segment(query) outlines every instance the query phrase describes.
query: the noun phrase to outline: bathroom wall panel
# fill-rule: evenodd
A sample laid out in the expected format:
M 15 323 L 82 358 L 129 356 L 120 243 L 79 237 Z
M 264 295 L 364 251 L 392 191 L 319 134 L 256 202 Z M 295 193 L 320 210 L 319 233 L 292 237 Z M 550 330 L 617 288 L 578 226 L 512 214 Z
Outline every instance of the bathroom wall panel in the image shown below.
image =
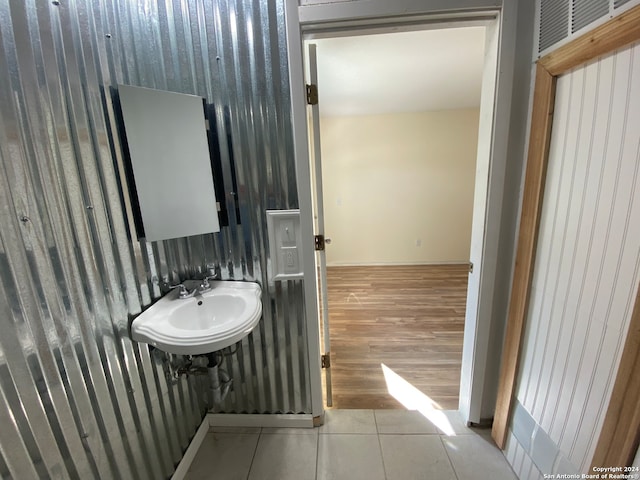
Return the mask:
M 508 437 L 505 449 L 503 453 L 508 461 L 517 477 L 522 480 L 529 480 L 540 479 L 541 477 L 540 473 L 531 459 L 527 452 L 513 435 L 510 433 Z
M 48 1 L 27 0 L 0 4 L 0 424 L 0 478 L 166 478 L 171 474 L 205 413 L 206 380 L 196 377 L 174 379 L 169 365 L 179 359 L 130 340 L 129 320 L 161 295 L 159 283 L 203 274 L 210 263 L 220 270 L 221 277 L 261 282 L 264 294 L 264 317 L 255 332 L 226 353 L 225 364 L 234 378 L 234 387 L 221 410 L 232 412 L 310 412 L 310 403 L 302 281 L 269 284 L 265 210 L 298 208 L 290 124 L 290 106 L 284 32 L 283 2 L 222 1 Z M 220 145 L 230 224 L 219 233 L 151 243 L 137 239 L 124 169 L 123 139 L 119 135 L 114 86 L 121 83 L 199 95 L 214 106 L 219 137 L 233 139 Z M 238 191 L 231 190 L 233 174 L 237 179 Z
M 608 404 L 640 280 L 640 231 L 634 221 L 640 216 L 640 96 L 636 87 L 640 79 L 640 44 L 636 43 L 572 71 L 558 78 L 552 135 L 539 238 L 516 397 L 574 467 L 584 472 L 588 470 Z

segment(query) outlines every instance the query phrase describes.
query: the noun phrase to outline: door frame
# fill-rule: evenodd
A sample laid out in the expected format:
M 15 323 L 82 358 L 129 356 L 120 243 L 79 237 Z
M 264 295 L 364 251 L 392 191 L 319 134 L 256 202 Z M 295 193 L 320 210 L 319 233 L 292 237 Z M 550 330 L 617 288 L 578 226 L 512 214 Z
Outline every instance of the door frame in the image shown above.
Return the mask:
M 480 398 L 482 397 L 484 376 L 474 375 L 475 365 L 485 365 L 488 354 L 488 338 L 481 338 L 489 331 L 479 328 L 478 319 L 481 310 L 480 299 L 488 293 L 482 291 L 483 274 L 490 267 L 483 262 L 483 257 L 487 225 L 487 214 L 489 175 L 492 159 L 493 133 L 497 87 L 496 83 L 500 29 L 498 15 L 494 13 L 485 18 L 468 19 L 434 20 L 434 23 L 412 23 L 405 28 L 411 31 L 418 29 L 445 29 L 481 26 L 485 28 L 485 43 L 478 127 L 478 144 L 476 149 L 472 225 L 469 252 L 470 263 L 475 265 L 468 277 L 462 354 L 461 361 L 461 377 L 459 385 L 459 409 L 474 423 L 481 423 L 480 402 L 472 400 L 472 391 Z M 337 30 L 333 28 L 308 33 L 302 32 L 303 52 L 313 40 L 376 33 L 396 33 L 403 27 L 395 26 L 391 28 L 384 24 L 376 24 L 375 28 L 359 26 L 355 30 L 344 27 Z M 317 198 L 322 191 L 321 179 L 317 178 L 318 169 L 322 171 L 322 159 L 317 153 L 311 164 L 311 169 L 315 168 L 316 175 L 312 181 L 312 192 L 319 210 L 324 202 Z M 326 288 L 326 265 L 319 265 L 319 289 L 324 293 L 318 297 L 323 298 Z M 314 132 L 313 146 L 309 145 L 309 149 L 317 148 L 315 135 L 319 134 L 320 126 L 310 124 L 307 129 Z M 318 214 L 313 218 L 322 223 L 324 214 Z M 330 369 L 326 369 L 327 385 L 330 380 Z M 319 231 L 325 235 L 324 222 Z M 309 69 L 308 59 L 305 59 L 305 69 Z M 325 344 L 329 333 L 325 331 Z M 323 305 L 322 311 L 326 311 L 327 305 Z M 320 95 L 323 85 L 319 85 Z
M 492 125 L 490 169 L 488 173 L 488 188 L 486 194 L 485 232 L 481 260 L 475 267 L 475 274 L 480 276 L 480 291 L 476 324 L 470 326 L 471 342 L 465 342 L 470 350 L 469 360 L 463 367 L 461 387 L 461 413 L 466 423 L 479 423 L 493 387 L 497 382 L 497 372 L 486 371 L 491 357 L 499 356 L 500 352 L 490 348 L 495 296 L 494 292 L 497 276 L 499 254 L 498 249 L 502 218 L 502 211 L 514 68 L 517 6 L 512 2 L 484 0 L 449 0 L 445 2 L 434 2 L 426 6 L 423 0 L 403 0 L 395 2 L 354 0 L 347 2 L 299 7 L 293 0 L 285 2 L 294 145 L 303 241 L 301 249 L 305 280 L 304 284 L 307 333 L 307 346 L 309 355 L 312 415 L 317 419 L 323 416 L 318 319 L 317 312 L 315 265 L 313 245 L 313 231 L 311 177 L 308 147 L 307 117 L 304 85 L 303 36 L 310 32 L 370 27 L 392 27 L 411 23 L 415 24 L 457 22 L 491 17 L 496 19 L 499 32 L 497 59 L 498 63 Z M 491 398 L 489 411 L 493 412 Z
M 516 381 L 532 283 L 549 151 L 555 99 L 555 87 L 558 76 L 589 61 L 640 40 L 640 6 L 636 6 L 543 57 L 537 62 L 531 121 L 531 130 L 514 275 L 495 416 L 492 432 L 493 439 L 501 449 L 505 448 L 510 416 L 513 405 Z M 636 373 L 640 367 L 640 286 L 609 404 L 592 462 L 592 467 L 611 466 L 630 466 L 636 453 L 640 439 L 640 377 Z

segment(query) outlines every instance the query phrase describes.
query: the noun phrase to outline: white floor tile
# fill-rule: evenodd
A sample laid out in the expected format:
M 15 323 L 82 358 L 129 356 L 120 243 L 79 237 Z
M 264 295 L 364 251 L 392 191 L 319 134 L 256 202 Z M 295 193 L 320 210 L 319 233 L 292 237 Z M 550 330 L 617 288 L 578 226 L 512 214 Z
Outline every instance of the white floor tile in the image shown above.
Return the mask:
M 443 414 L 443 420 L 442 424 L 438 425 L 438 429 L 442 434 L 449 435 L 453 434 L 458 435 L 475 435 L 476 431 L 466 426 L 458 410 L 443 410 L 437 413 Z
M 416 480 L 423 479 L 456 480 L 455 474 L 441 440 L 438 435 L 381 435 L 380 440 L 387 480 Z
M 374 410 L 378 433 L 383 434 L 434 434 L 438 433 L 437 427 L 426 418 L 419 411 L 397 410 Z
M 349 434 L 336 434 L 334 435 L 319 435 L 317 476 L 317 480 L 384 480 L 385 476 L 379 443 L 377 435 Z
M 475 433 L 483 438 L 490 444 L 497 448 L 495 442 L 492 437 L 492 429 L 490 428 L 485 427 L 483 428 L 472 428 Z
M 516 477 L 501 451 L 486 439 L 479 435 L 460 435 L 458 436 L 441 436 L 443 442 L 459 480 L 475 480 L 479 478 L 489 478 L 497 480 L 516 480 Z
M 205 438 L 186 476 L 186 480 L 203 480 L 223 478 L 227 480 L 243 480 L 247 478 L 258 440 L 259 434 L 208 433 Z
M 324 425 L 319 428 L 319 434 L 334 433 L 361 434 L 376 434 L 377 432 L 373 410 L 368 410 L 347 409 L 343 410 L 330 410 L 326 411 Z
M 248 479 L 251 480 L 315 480 L 316 472 L 316 462 L 318 435 L 292 434 L 267 434 L 263 433 L 260 437 Z
M 312 429 L 278 428 L 239 428 L 217 427 L 208 433 L 186 476 L 187 480 L 223 479 L 228 480 L 359 480 L 404 480 L 434 478 L 448 480 L 474 480 L 478 478 L 490 478 L 500 480 L 515 480 L 516 477 L 502 454 L 492 442 L 489 430 L 468 429 L 456 411 L 445 411 L 437 417 L 439 428 L 416 411 L 390 410 L 328 410 L 326 414 L 324 427 Z M 436 433 L 446 430 L 452 432 L 451 436 Z

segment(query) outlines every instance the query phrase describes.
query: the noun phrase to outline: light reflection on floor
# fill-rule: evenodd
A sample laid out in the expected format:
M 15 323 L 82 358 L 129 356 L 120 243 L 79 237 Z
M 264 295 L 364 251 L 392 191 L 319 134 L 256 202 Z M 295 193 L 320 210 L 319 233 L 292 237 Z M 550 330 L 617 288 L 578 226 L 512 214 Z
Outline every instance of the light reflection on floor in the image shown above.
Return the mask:
M 451 436 L 455 436 L 454 430 L 449 420 L 438 404 L 384 364 L 380 363 L 387 386 L 388 392 L 398 401 L 409 410 L 417 410 L 446 435 Z

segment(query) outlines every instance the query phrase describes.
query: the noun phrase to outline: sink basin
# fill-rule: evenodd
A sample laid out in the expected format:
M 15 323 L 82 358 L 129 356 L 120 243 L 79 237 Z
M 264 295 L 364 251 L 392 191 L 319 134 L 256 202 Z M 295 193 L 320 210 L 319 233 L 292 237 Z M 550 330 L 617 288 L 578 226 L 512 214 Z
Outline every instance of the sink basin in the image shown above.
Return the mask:
M 250 333 L 260 320 L 262 312 L 261 288 L 257 283 L 234 281 L 211 281 L 212 290 L 184 299 L 179 299 L 177 290 L 171 291 L 133 320 L 131 329 L 133 340 L 149 344 L 169 353 L 191 355 L 210 353 L 232 345 Z

